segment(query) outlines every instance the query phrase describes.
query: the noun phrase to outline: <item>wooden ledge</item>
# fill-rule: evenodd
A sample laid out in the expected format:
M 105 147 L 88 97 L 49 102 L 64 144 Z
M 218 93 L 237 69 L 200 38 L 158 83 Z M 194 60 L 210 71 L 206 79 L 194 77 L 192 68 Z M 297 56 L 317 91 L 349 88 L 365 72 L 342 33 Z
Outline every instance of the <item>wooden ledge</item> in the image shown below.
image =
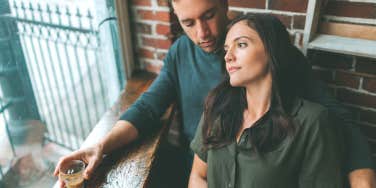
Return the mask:
M 145 187 L 152 165 L 153 160 L 162 136 L 163 129 L 155 134 L 141 141 L 132 144 L 124 148 L 118 150 L 105 157 L 101 165 L 97 168 L 92 177 L 87 183 L 87 187 L 109 187 L 113 188 L 138 187 Z M 127 82 L 126 89 L 121 95 L 118 101 L 102 119 L 97 126 L 101 127 L 104 126 L 110 126 L 114 125 L 121 113 L 127 109 L 151 84 L 155 77 L 154 74 L 143 72 L 139 72 Z M 105 134 L 101 130 L 101 134 L 102 138 Z M 97 135 L 94 139 L 98 140 Z
M 375 50 L 376 48 L 376 41 L 373 40 L 357 39 L 346 37 L 336 36 L 332 35 L 320 34 L 315 37 L 308 45 L 308 49 L 313 49 L 326 51 L 345 54 L 365 57 L 372 58 L 376 58 Z
M 87 187 L 120 188 L 124 188 L 128 187 L 132 188 L 137 187 L 146 187 L 154 158 L 164 132 L 166 132 L 166 125 L 164 128 L 145 139 L 141 141 L 137 141 L 130 145 L 113 152 L 104 158 L 101 164 L 97 168 L 90 179 L 86 183 Z M 107 134 L 118 119 L 122 112 L 126 110 L 151 84 L 156 76 L 155 74 L 143 72 L 139 72 L 127 81 L 126 89 L 122 93 L 115 105 L 108 111 L 107 111 L 84 142 L 81 148 L 92 146 Z

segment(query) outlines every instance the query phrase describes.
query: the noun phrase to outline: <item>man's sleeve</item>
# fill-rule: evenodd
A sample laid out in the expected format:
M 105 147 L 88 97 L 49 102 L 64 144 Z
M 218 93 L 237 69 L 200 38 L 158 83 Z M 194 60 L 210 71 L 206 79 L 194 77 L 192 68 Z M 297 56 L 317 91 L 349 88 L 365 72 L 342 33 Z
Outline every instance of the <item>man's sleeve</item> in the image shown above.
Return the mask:
M 314 77 L 311 66 L 306 60 L 303 55 L 297 62 L 299 65 L 296 66 L 297 71 L 301 82 L 299 87 L 301 88 L 300 94 L 306 99 L 320 104 L 326 107 L 329 111 L 329 115 L 337 122 L 335 126 L 340 130 L 337 131 L 342 131 L 344 135 L 346 151 L 345 153 L 346 157 L 345 162 L 346 168 L 346 172 L 350 172 L 356 169 L 369 168 L 374 169 L 374 162 L 372 161 L 371 154 L 368 144 L 365 138 L 362 134 L 359 128 L 351 121 L 352 119 L 351 113 L 330 94 L 328 89 L 324 83 L 318 79 Z
M 306 97 L 307 99 L 321 104 L 328 108 L 330 115 L 335 115 L 334 119 L 336 120 L 336 127 L 342 131 L 344 135 L 346 149 L 345 156 L 346 156 L 345 163 L 346 171 L 350 172 L 357 169 L 368 168 L 374 169 L 374 164 L 371 157 L 371 153 L 367 142 L 365 138 L 362 134 L 359 128 L 351 121 L 352 117 L 350 112 L 331 95 L 325 85 L 321 82 L 313 79 L 309 85 L 310 87 L 307 88 Z
M 176 98 L 177 92 L 176 84 L 177 77 L 175 69 L 175 59 L 174 57 L 176 54 L 170 50 L 165 59 L 164 60 L 164 65 L 160 73 L 156 79 L 152 84 L 149 89 L 138 98 L 134 104 L 129 107 L 120 117 L 120 120 L 125 120 L 131 122 L 137 129 L 140 135 L 145 135 L 158 128 L 154 126 L 160 125 L 159 121 L 161 117 L 169 106 Z

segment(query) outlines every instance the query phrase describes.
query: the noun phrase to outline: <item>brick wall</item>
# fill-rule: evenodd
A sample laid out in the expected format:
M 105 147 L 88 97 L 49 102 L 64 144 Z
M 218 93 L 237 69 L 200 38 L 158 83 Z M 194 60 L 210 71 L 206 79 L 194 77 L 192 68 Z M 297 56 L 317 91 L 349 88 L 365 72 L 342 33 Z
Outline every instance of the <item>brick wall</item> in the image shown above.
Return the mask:
M 314 66 L 314 70 L 317 76 L 327 83 L 333 94 L 353 112 L 355 123 L 360 126 L 369 139 L 372 147 L 376 154 L 376 59 L 372 59 L 332 53 L 315 51 L 310 53 L 309 58 Z M 133 24 L 136 54 L 136 58 L 140 67 L 153 72 L 158 72 L 163 63 L 162 60 L 176 33 L 179 29 L 176 19 L 168 5 L 166 0 L 132 0 L 131 3 L 132 20 Z M 301 48 L 308 0 L 229 0 L 229 16 L 233 17 L 237 15 L 250 12 L 255 13 L 270 13 L 280 18 L 287 28 L 295 45 Z M 376 4 L 368 3 L 351 2 L 348 0 L 331 0 L 324 9 L 325 21 L 356 23 L 369 25 L 375 24 L 376 12 Z
M 361 57 L 324 52 L 315 51 L 310 53 L 309 57 L 314 66 L 317 76 L 324 80 L 332 90 L 337 99 L 347 106 L 353 114 L 353 120 L 355 124 L 359 126 L 368 139 L 372 151 L 376 158 L 376 71 L 376 59 L 365 58 Z M 329 1 L 323 12 L 324 16 L 322 21 L 332 22 L 349 23 L 361 25 L 372 25 L 376 27 L 376 4 L 366 0 L 362 2 L 338 1 Z
M 170 20 L 172 12 L 168 6 L 167 0 L 131 0 L 130 3 L 130 8 L 132 28 L 133 42 L 135 51 L 136 61 L 136 65 L 138 65 L 138 68 L 145 69 L 149 71 L 158 73 L 163 64 L 162 61 L 166 53 L 172 42 L 173 37 L 170 33 Z

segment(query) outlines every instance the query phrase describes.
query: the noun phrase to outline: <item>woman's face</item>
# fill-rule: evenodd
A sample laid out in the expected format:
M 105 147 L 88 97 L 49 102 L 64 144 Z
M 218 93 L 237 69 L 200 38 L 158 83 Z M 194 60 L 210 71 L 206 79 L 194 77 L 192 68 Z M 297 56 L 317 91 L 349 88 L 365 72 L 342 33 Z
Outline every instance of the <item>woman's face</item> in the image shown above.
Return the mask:
M 270 72 L 268 66 L 268 57 L 261 39 L 256 31 L 247 25 L 246 21 L 240 21 L 232 26 L 227 34 L 224 47 L 226 52 L 225 58 L 226 66 L 227 71 L 230 77 L 230 84 L 235 87 L 244 87 L 252 83 L 254 83 L 266 77 Z

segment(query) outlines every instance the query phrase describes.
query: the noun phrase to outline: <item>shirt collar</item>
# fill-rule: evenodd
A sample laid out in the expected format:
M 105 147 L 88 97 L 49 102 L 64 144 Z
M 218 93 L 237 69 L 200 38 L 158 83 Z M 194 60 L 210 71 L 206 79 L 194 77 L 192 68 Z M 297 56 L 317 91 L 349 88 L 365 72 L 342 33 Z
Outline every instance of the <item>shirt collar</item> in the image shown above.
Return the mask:
M 296 116 L 303 104 L 303 103 L 302 99 L 298 98 L 297 98 L 295 99 L 294 99 L 291 111 L 290 110 L 290 115 L 292 116 Z

